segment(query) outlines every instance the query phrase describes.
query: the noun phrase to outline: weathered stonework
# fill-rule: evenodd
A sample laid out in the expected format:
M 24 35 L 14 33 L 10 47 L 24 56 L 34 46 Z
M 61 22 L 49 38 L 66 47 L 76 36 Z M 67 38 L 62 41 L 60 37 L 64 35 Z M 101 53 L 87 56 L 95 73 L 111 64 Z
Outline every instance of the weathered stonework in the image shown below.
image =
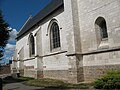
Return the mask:
M 85 54 L 83 58 L 84 68 L 83 66 L 84 70 L 84 75 L 85 81 L 91 81 L 95 80 L 95 79 L 100 77 L 105 74 L 106 71 L 110 69 L 120 69 L 120 65 L 119 67 L 120 63 L 120 59 L 119 61 L 120 57 L 119 58 L 120 51 L 112 51 L 110 52 L 102 52 L 94 54 L 86 55 Z M 89 77 L 92 76 L 94 77 Z
M 30 77 L 37 78 L 37 72 L 34 70 L 24 70 L 24 76 L 26 77 Z
M 20 76 L 24 76 L 24 69 L 21 69 L 19 70 Z
M 119 41 L 120 35 L 120 1 L 118 0 L 63 0 L 63 4 L 34 25 L 22 36 L 17 39 L 15 59 L 17 59 L 18 60 L 15 67 L 14 68 L 16 67 L 21 70 L 21 69 L 24 70 L 24 76 L 32 77 L 37 78 L 50 78 L 64 80 L 72 83 L 85 82 L 90 82 L 100 77 L 109 69 L 120 69 L 119 64 L 120 66 L 120 39 Z M 59 27 L 60 37 L 60 48 L 52 51 L 51 49 L 50 30 L 51 22 L 56 21 Z M 105 19 L 107 28 L 108 38 L 104 40 L 101 39 L 100 33 L 98 29 L 96 29 L 96 25 L 95 23 L 97 19 L 97 18 L 101 17 Z M 29 36 L 31 32 L 34 37 L 35 41 L 35 55 L 31 56 L 30 57 L 29 42 Z
M 69 77 L 68 70 L 45 70 L 44 73 L 44 78 L 49 78 L 62 80 L 67 81 L 69 80 L 68 75 Z
M 118 65 L 108 65 L 94 66 L 87 66 L 83 67 L 84 69 L 84 78 L 85 82 L 90 82 L 95 80 L 106 74 L 106 71 L 111 70 L 113 70 L 120 69 L 120 64 Z
M 10 74 L 11 72 L 11 70 L 10 65 L 1 65 L 0 68 L 0 75 L 5 74 Z

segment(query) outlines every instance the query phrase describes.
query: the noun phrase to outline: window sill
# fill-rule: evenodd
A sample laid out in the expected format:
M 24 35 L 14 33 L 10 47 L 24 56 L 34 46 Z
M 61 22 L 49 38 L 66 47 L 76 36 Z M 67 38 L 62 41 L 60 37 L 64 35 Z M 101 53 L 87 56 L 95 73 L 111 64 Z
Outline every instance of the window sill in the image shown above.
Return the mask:
M 51 52 L 52 53 L 61 51 L 61 50 L 60 46 L 59 48 L 52 49 Z
M 42 56 L 42 57 L 46 57 L 56 55 L 63 53 L 66 53 L 68 51 L 55 51 L 57 52 L 52 52 L 48 54 Z
M 102 41 L 108 41 L 108 38 L 102 38 L 101 42 Z
M 109 48 L 108 39 L 109 38 L 106 38 L 102 39 L 102 40 L 98 48 L 99 49 L 108 49 Z
M 35 53 L 34 55 L 30 55 L 30 58 L 34 58 L 35 57 Z

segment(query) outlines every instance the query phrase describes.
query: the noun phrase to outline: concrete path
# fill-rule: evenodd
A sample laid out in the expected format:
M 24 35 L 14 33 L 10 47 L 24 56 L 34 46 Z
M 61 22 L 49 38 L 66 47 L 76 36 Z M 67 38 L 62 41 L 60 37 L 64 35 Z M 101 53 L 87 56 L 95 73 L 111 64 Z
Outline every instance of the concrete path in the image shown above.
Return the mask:
M 27 86 L 21 83 L 12 83 L 8 84 L 7 83 L 4 87 L 3 85 L 3 90 L 44 90 L 44 88 L 39 87 Z

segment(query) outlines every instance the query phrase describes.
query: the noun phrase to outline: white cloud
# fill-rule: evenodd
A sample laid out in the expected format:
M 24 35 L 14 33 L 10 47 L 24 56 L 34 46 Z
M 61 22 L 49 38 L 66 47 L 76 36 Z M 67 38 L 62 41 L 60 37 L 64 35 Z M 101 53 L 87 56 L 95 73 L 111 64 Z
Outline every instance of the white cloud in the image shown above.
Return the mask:
M 11 60 L 11 59 L 14 53 L 15 49 L 15 45 L 9 44 L 7 44 L 5 48 L 4 56 L 2 57 L 4 61 L 5 59 L 5 63 L 7 60 Z
M 10 30 L 13 28 L 9 27 L 6 29 Z
M 14 51 L 15 49 L 15 45 L 9 44 L 7 44 L 5 48 L 5 50 L 10 50 Z
M 17 33 L 18 33 L 16 29 L 8 28 L 13 30 L 9 33 L 10 35 L 10 37 L 8 42 L 15 42 L 16 40 L 15 39 L 17 35 Z
M 15 49 L 15 45 L 13 45 L 16 43 L 13 43 L 17 41 L 15 39 L 17 35 L 17 33 L 18 33 L 16 29 L 12 29 L 11 27 L 8 27 L 8 29 L 10 32 L 9 33 L 10 37 L 8 41 L 8 43 L 5 48 L 4 56 L 3 57 L 3 61 L 7 62 L 5 61 L 10 60 L 14 53 Z M 12 42 L 13 44 L 11 44 Z M 10 31 L 11 30 L 13 31 Z
M 7 44 L 5 48 L 4 56 L 6 57 L 11 56 L 14 54 L 15 49 L 15 45 L 9 44 Z

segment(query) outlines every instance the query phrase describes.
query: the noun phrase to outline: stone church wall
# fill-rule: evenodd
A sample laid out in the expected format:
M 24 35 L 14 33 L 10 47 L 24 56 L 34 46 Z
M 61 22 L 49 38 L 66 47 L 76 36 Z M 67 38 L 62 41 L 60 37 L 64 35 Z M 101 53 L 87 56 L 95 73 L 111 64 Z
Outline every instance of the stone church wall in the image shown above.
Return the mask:
M 59 79 L 62 80 L 60 79 L 67 80 L 68 80 L 68 75 L 69 77 L 68 73 L 69 65 L 68 66 L 69 61 L 66 56 L 66 53 L 59 53 L 61 54 L 56 55 L 58 54 L 55 55 L 47 56 L 43 58 L 43 64 L 44 62 L 43 67 L 43 69 L 44 77 L 47 78 Z
M 120 1 L 118 0 L 103 0 L 105 1 L 99 0 L 78 0 L 80 23 L 81 42 L 82 47 L 83 61 L 84 80 L 85 81 L 92 81 L 100 77 L 109 69 L 120 69 L 120 50 L 119 52 L 120 44 L 120 39 L 119 41 L 120 35 L 119 36 L 120 28 Z M 104 41 L 100 41 L 97 39 L 98 37 L 96 33 L 95 26 L 95 22 L 98 17 L 103 17 L 106 21 L 108 37 L 108 40 Z
M 67 50 L 66 37 L 67 30 L 65 28 L 65 19 L 64 15 L 65 15 L 63 6 L 61 8 L 50 15 L 45 19 L 43 20 L 45 21 L 40 22 L 36 28 L 31 29 L 31 31 L 25 34 L 27 35 L 23 37 L 23 38 L 18 41 L 17 42 L 17 47 L 16 47 L 18 52 L 24 47 L 24 60 L 23 58 L 24 64 L 24 76 L 39 78 L 43 78 L 43 77 L 47 78 L 47 77 L 51 78 L 60 79 L 68 80 L 68 78 L 69 60 L 67 58 L 66 54 Z M 53 52 L 50 51 L 50 31 L 48 30 L 49 24 L 52 19 L 56 19 L 58 23 L 60 31 L 60 37 L 61 45 L 60 50 Z M 35 40 L 35 53 L 34 57 L 30 57 L 29 54 L 29 40 L 28 42 L 29 34 L 32 33 L 33 33 Z M 20 55 L 18 53 L 18 57 L 18 59 Z
M 83 58 L 83 63 L 84 73 L 84 77 L 85 81 L 92 81 L 100 77 L 105 74 L 105 72 L 109 70 L 110 69 L 120 69 L 120 51 L 110 51 L 112 52 L 96 53 L 98 54 L 84 55 Z
M 120 8 L 119 4 L 120 6 L 120 1 L 118 0 L 103 0 L 105 1 L 97 0 L 78 0 L 79 11 L 80 23 L 81 42 L 82 46 L 82 52 L 85 53 L 96 51 L 100 49 L 104 49 L 107 48 L 111 49 L 116 47 L 120 47 L 120 39 L 119 41 L 120 35 L 119 36 L 120 28 Z M 95 22 L 98 17 L 103 17 L 106 21 L 108 37 L 108 41 L 106 42 L 102 41 L 102 42 L 97 40 L 98 35 L 97 37 L 95 27 Z M 99 42 L 101 43 L 98 43 Z
M 92 81 L 97 78 L 104 74 L 104 72 L 110 68 L 111 69 L 115 68 L 116 69 L 120 69 L 119 65 L 120 53 L 119 49 L 120 47 L 120 39 L 119 41 L 120 35 L 119 36 L 120 28 L 120 1 L 118 0 L 75 0 L 77 1 L 69 0 L 64 0 L 64 6 L 59 7 L 58 9 L 51 13 L 34 27 L 23 37 L 18 41 L 16 46 L 17 52 L 17 57 L 19 61 L 20 57 L 19 53 L 22 48 L 24 48 L 24 60 L 23 58 L 24 64 L 23 63 L 24 71 L 24 76 L 26 76 L 38 78 L 51 78 L 55 79 L 66 80 L 70 82 L 75 83 L 86 81 Z M 60 42 L 61 46 L 59 50 L 51 51 L 50 44 L 50 33 L 49 26 L 52 20 L 56 20 L 57 24 L 59 25 L 60 35 Z M 105 41 L 99 40 L 95 28 L 95 22 L 98 17 L 103 17 L 106 21 L 108 37 L 109 38 Z M 35 39 L 35 55 L 32 57 L 30 57 L 29 44 L 29 40 L 28 40 L 30 33 L 33 33 L 33 35 Z M 20 67 L 18 63 L 18 68 Z

